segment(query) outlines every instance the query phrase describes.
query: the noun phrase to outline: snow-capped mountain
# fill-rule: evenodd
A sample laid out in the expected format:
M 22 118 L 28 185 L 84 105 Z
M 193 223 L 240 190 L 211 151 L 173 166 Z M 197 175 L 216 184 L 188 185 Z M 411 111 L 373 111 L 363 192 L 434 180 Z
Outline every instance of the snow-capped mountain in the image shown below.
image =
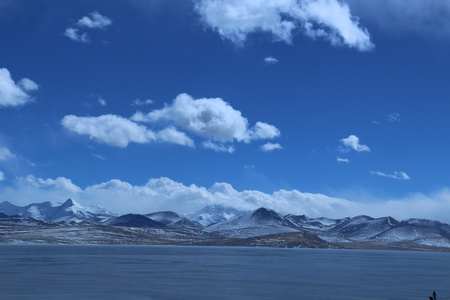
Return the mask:
M 224 236 L 244 238 L 265 235 L 299 231 L 293 223 L 276 212 L 272 210 L 264 208 L 260 208 L 256 210 L 210 226 L 205 229 L 206 232 L 213 233 Z
M 236 208 L 227 207 L 220 205 L 209 205 L 198 211 L 194 213 L 190 214 L 186 216 L 189 220 L 196 222 L 204 226 L 209 226 L 213 224 L 232 219 L 234 217 L 242 215 L 249 211 L 243 211 L 235 209 Z
M 151 218 L 151 219 L 161 223 L 168 227 L 177 227 L 184 228 L 199 229 L 203 229 L 203 226 L 184 217 L 183 217 L 176 213 L 172 211 L 160 211 L 162 212 L 158 212 L 147 214 L 144 216 Z
M 33 203 L 23 207 L 17 206 L 5 201 L 0 203 L 0 212 L 2 212 L 9 216 L 15 216 L 30 217 L 37 220 L 48 221 L 54 222 L 72 219 L 84 219 L 99 216 L 110 216 L 114 214 L 101 207 L 97 206 L 82 207 L 78 202 L 70 199 L 61 204 L 54 204 L 51 202 Z

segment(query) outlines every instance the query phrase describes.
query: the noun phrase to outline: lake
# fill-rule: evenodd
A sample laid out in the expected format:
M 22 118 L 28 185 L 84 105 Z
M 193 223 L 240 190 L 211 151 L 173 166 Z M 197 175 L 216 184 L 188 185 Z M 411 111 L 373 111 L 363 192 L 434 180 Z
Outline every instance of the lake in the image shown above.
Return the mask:
M 396 299 L 427 299 L 435 289 L 439 299 L 450 299 L 450 253 L 390 251 L 254 248 L 222 247 L 133 246 L 59 245 L 0 245 L 0 299 L 7 299 Z

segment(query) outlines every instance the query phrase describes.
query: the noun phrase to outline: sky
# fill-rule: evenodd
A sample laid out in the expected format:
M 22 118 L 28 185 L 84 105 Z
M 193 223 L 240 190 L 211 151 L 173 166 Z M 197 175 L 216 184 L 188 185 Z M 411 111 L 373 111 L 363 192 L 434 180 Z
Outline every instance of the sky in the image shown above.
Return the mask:
M 53 1 L 48 0 L 1 0 L 0 8 L 0 200 L 22 206 L 42 201 L 63 202 L 70 197 L 85 206 L 99 205 L 117 213 L 145 213 L 166 210 L 187 214 L 213 203 L 247 210 L 265 206 L 281 213 L 305 214 L 311 217 L 343 218 L 364 214 L 374 217 L 392 216 L 398 219 L 425 218 L 450 222 L 450 101 L 450 2 L 438 0 L 421 1 L 350 0 L 106 0 Z

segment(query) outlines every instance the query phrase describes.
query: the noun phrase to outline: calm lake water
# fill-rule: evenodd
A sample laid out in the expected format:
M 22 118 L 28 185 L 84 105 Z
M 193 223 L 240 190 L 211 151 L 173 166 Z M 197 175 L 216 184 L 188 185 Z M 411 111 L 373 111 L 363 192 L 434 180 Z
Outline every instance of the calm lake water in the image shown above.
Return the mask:
M 438 299 L 450 299 L 450 253 L 387 251 L 287 249 L 213 247 L 133 246 L 16 245 L 0 245 L 0 299 L 396 299 L 428 299 L 434 289 L 438 292 Z

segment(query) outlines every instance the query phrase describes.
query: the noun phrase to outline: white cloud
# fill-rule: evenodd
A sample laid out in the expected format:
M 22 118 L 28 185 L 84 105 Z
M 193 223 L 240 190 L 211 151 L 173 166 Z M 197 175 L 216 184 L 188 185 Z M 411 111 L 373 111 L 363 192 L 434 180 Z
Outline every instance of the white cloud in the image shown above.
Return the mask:
M 127 119 L 114 115 L 104 115 L 97 117 L 80 117 L 72 115 L 67 115 L 61 120 L 61 124 L 66 128 L 81 135 L 88 135 L 91 139 L 108 144 L 109 145 L 123 148 L 127 147 L 130 142 L 141 143 L 146 143 L 156 139 L 155 134 L 147 129 L 145 126 L 139 125 Z
M 103 29 L 111 25 L 112 23 L 111 19 L 98 13 L 94 11 L 87 16 L 82 17 L 75 25 L 76 26 L 69 27 L 65 30 L 64 35 L 74 41 L 85 43 L 89 43 L 90 40 L 86 32 L 79 33 L 79 28 L 98 29 Z
M 366 29 L 361 27 L 357 18 L 353 17 L 347 4 L 334 0 L 204 0 L 197 0 L 196 9 L 205 24 L 220 34 L 223 38 L 228 39 L 238 45 L 243 45 L 248 35 L 257 32 L 266 32 L 271 34 L 275 39 L 289 43 L 292 41 L 292 33 L 301 29 L 307 35 L 314 38 L 320 37 L 328 40 L 334 45 L 345 45 L 362 51 L 371 50 L 374 46 L 370 40 L 370 36 Z
M 78 33 L 78 29 L 69 27 L 65 30 L 64 35 L 74 41 L 86 43 L 89 43 L 90 40 L 89 39 L 87 33 Z
M 410 180 L 410 178 L 405 172 L 401 171 L 394 171 L 394 173 L 392 174 L 386 174 L 380 171 L 369 171 L 370 174 L 384 177 L 391 178 L 399 180 Z
M 359 138 L 358 137 L 354 135 L 351 135 L 347 138 L 341 139 L 340 141 L 346 148 L 343 149 L 346 151 L 350 148 L 358 152 L 369 152 L 370 150 L 370 148 L 368 146 L 360 144 L 359 142 Z
M 195 147 L 194 142 L 191 138 L 190 138 L 183 132 L 178 131 L 176 128 L 172 127 L 168 127 L 158 132 L 155 137 L 157 141 L 175 144 L 182 145 L 182 146 Z
M 337 157 L 337 162 L 349 163 L 350 161 L 348 160 L 350 159 L 344 158 Z
M 144 100 L 144 101 L 139 99 L 135 99 L 132 103 L 133 106 L 142 106 L 149 105 L 153 104 L 153 101 L 150 99 Z
M 16 156 L 12 153 L 11 153 L 9 149 L 5 147 L 0 147 L 0 161 L 5 161 L 13 158 Z
M 26 78 L 20 80 L 17 85 L 12 78 L 10 72 L 5 68 L 0 68 L 0 107 L 3 106 L 7 107 L 10 106 L 20 106 L 28 103 L 33 101 L 33 99 L 27 92 L 34 91 L 38 89 L 38 85 L 30 79 Z
M 106 100 L 102 99 L 104 98 L 99 97 L 98 100 L 99 104 L 102 106 L 106 106 L 106 102 L 107 104 Z
M 22 78 L 18 83 L 18 84 L 24 91 L 29 92 L 38 90 L 38 88 L 39 88 L 37 84 L 31 80 L 27 78 Z
M 276 150 L 280 150 L 284 148 L 279 144 L 277 143 L 266 143 L 260 147 L 261 151 L 266 152 L 270 152 Z
M 163 109 L 155 110 L 145 115 L 139 112 L 132 116 L 132 120 L 138 122 L 145 122 L 170 121 L 180 128 L 199 136 L 216 141 L 225 142 L 233 142 L 234 140 L 247 143 L 253 140 L 262 139 L 269 139 L 277 137 L 280 133 L 276 127 L 262 122 L 257 122 L 253 128 L 249 128 L 248 120 L 242 116 L 241 112 L 236 110 L 220 98 L 210 98 L 194 99 L 190 96 L 186 94 L 180 94 L 174 100 L 172 104 L 166 105 Z
M 98 12 L 94 11 L 87 16 L 82 17 L 77 23 L 77 25 L 81 27 L 85 27 L 93 29 L 101 29 L 110 26 L 112 23 L 111 19 L 98 13 Z
M 221 144 L 215 143 L 211 141 L 206 141 L 202 144 L 204 148 L 213 150 L 217 152 L 224 152 L 233 153 L 235 150 L 233 146 L 228 146 Z
M 0 181 L 4 181 L 6 178 L 5 174 L 1 171 L 0 172 Z
M 402 198 L 369 202 L 360 202 L 318 194 L 307 193 L 296 190 L 279 190 L 269 194 L 254 190 L 237 191 L 229 183 L 216 183 L 209 188 L 197 186 L 193 184 L 187 185 L 163 177 L 149 180 L 145 185 L 135 185 L 116 179 L 82 188 L 78 187 L 69 179 L 61 177 L 54 179 L 41 179 L 30 175 L 26 177 L 16 178 L 12 187 L 0 186 L 0 196 L 18 205 L 26 205 L 32 202 L 41 202 L 45 201 L 62 202 L 71 197 L 85 206 L 90 205 L 99 205 L 118 213 L 147 213 L 164 210 L 171 210 L 182 214 L 192 212 L 211 204 L 220 204 L 237 208 L 250 210 L 262 207 L 273 209 L 281 213 L 304 214 L 311 217 L 322 217 L 336 218 L 351 217 L 363 214 L 375 217 L 380 217 L 389 215 L 400 220 L 410 218 L 426 218 L 450 222 L 450 189 L 443 189 L 428 195 L 420 194 L 412 194 Z
M 401 122 L 400 114 L 396 112 L 392 113 L 386 115 L 386 119 L 390 122 Z
M 268 64 L 274 64 L 278 63 L 278 59 L 277 59 L 273 57 L 269 56 L 270 57 L 265 57 L 264 60 L 265 63 Z
M 176 144 L 190 147 L 194 147 L 194 141 L 184 133 L 177 130 L 173 127 L 168 127 L 157 132 L 151 130 L 128 119 L 115 115 L 108 114 L 95 117 L 80 117 L 72 115 L 67 115 L 61 120 L 61 124 L 67 129 L 81 135 L 87 135 L 96 141 L 115 147 L 126 148 L 130 142 L 143 144 L 153 142 L 158 142 Z

